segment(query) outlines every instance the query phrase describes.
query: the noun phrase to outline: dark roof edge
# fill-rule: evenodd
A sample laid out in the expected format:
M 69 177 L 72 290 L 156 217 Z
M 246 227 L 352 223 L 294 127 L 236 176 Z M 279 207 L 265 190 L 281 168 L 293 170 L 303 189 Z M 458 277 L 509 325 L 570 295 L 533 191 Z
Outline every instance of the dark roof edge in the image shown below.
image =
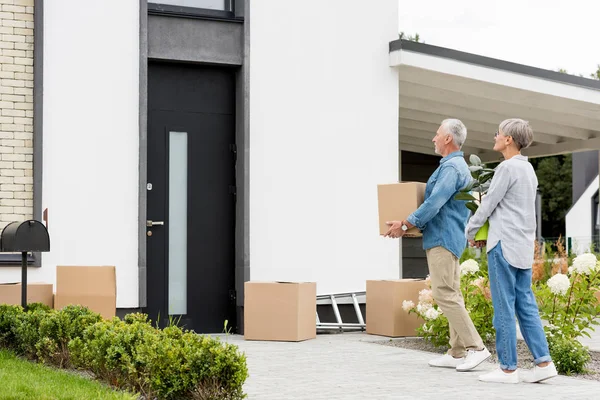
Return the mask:
M 451 49 L 407 40 L 399 39 L 389 43 L 389 53 L 402 49 L 406 50 L 455 60 L 487 67 L 531 76 L 573 85 L 600 90 L 600 81 L 576 76 L 558 72 L 515 63 L 474 54 Z

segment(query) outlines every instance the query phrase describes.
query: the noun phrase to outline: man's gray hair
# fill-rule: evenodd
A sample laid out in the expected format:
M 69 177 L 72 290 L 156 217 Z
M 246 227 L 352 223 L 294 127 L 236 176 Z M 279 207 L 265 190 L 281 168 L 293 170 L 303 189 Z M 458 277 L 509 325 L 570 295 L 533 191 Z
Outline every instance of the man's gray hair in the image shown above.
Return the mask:
M 461 121 L 457 119 L 445 119 L 441 124 L 445 131 L 453 136 L 453 140 L 456 145 L 461 149 L 467 137 L 467 129 L 465 125 Z
M 519 150 L 524 149 L 530 146 L 533 141 L 533 131 L 528 121 L 516 118 L 513 118 L 502 121 L 499 125 L 499 128 L 505 136 L 509 136 L 512 137 L 514 142 L 517 146 Z

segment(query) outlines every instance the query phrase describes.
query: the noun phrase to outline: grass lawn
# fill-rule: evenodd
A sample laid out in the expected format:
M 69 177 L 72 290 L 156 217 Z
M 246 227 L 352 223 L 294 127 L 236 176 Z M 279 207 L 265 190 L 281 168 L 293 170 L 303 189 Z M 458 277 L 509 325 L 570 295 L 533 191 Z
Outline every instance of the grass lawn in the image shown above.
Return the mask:
M 106 399 L 135 400 L 137 396 L 113 390 L 97 382 L 66 372 L 23 360 L 4 350 L 0 350 L 0 400 L 28 400 L 32 399 L 43 400 L 102 400 Z

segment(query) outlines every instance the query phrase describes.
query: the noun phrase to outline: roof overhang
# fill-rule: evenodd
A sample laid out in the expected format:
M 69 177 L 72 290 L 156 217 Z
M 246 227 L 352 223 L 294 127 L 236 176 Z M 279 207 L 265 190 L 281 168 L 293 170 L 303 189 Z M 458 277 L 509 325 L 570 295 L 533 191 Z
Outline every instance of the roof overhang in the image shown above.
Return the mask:
M 516 117 L 528 120 L 534 130 L 534 143 L 522 153 L 534 157 L 600 149 L 600 81 L 555 72 L 425 44 L 402 40 L 390 42 L 390 65 L 399 69 L 399 136 L 401 149 L 426 154 L 434 154 L 431 140 L 443 118 L 458 118 L 464 122 L 468 130 L 468 137 L 463 149 L 468 154 L 477 154 L 485 161 L 497 161 L 502 157 L 492 150 L 493 136 L 502 120 Z

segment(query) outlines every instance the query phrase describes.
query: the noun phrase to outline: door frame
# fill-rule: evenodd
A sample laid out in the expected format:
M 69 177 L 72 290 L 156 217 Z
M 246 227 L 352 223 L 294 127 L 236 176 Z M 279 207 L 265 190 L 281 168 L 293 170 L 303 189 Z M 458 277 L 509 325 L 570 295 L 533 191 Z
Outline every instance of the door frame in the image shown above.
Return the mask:
M 249 131 L 249 70 L 250 34 L 248 16 L 244 14 L 249 0 L 235 0 L 237 21 L 221 21 L 220 23 L 243 24 L 242 53 L 238 59 L 229 58 L 228 64 L 221 59 L 215 58 L 214 60 L 204 59 L 190 59 L 191 54 L 181 54 L 171 53 L 171 58 L 153 59 L 149 57 L 148 41 L 149 33 L 147 0 L 139 0 L 140 7 L 139 46 L 140 55 L 139 74 L 139 191 L 138 218 L 139 222 L 138 233 L 138 309 L 146 306 L 148 291 L 147 285 L 146 228 L 145 223 L 147 219 L 147 159 L 148 75 L 148 62 L 153 61 L 163 61 L 182 62 L 235 68 L 235 141 L 237 149 L 236 173 L 235 234 L 235 271 L 236 313 L 238 333 L 243 333 L 244 283 L 250 280 L 249 221 Z M 194 20 L 198 23 L 206 23 L 201 18 Z M 226 49 L 214 49 L 217 55 L 221 51 Z

